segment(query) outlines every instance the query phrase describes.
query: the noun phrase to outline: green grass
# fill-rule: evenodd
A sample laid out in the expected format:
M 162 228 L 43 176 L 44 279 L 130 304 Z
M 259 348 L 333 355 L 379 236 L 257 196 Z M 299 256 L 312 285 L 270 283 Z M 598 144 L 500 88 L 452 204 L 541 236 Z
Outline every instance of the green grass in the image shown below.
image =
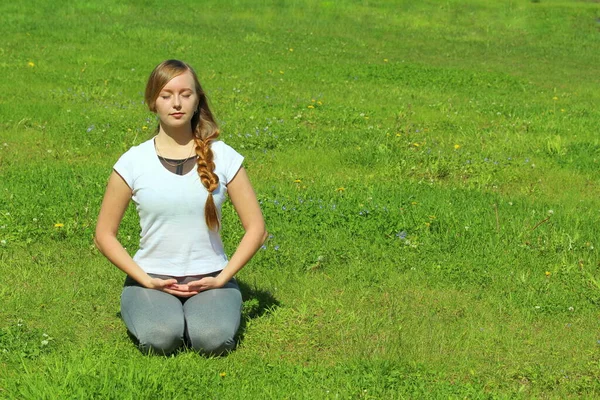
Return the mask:
M 45 1 L 1 4 L 0 113 L 0 398 L 291 398 L 590 398 L 600 396 L 600 337 L 597 320 L 600 291 L 598 168 L 600 157 L 597 66 L 600 62 L 600 8 L 592 1 L 305 1 L 180 2 L 175 6 L 157 2 L 96 0 L 68 5 Z M 165 58 L 181 58 L 195 66 L 221 125 L 223 140 L 243 153 L 272 237 L 239 276 L 246 304 L 238 349 L 226 357 L 207 359 L 186 351 L 170 358 L 142 356 L 131 343 L 118 313 L 123 274 L 94 249 L 92 236 L 107 178 L 120 153 L 152 136 L 157 121 L 142 105 L 142 92 L 150 70 Z M 133 207 L 127 211 L 120 232 L 121 243 L 134 253 L 140 228 Z M 243 232 L 231 206 L 226 205 L 223 237 L 230 254 Z

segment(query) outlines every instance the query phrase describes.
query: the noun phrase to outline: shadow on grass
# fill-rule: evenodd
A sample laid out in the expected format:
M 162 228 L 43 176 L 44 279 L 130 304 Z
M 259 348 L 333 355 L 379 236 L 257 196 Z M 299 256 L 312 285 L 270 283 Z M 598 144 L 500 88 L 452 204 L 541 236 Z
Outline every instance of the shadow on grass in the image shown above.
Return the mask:
M 245 334 L 248 323 L 250 320 L 258 318 L 272 311 L 280 306 L 279 302 L 270 292 L 253 287 L 239 280 L 238 283 L 242 296 L 243 303 L 242 316 L 239 329 L 236 338 L 236 347 L 242 342 Z

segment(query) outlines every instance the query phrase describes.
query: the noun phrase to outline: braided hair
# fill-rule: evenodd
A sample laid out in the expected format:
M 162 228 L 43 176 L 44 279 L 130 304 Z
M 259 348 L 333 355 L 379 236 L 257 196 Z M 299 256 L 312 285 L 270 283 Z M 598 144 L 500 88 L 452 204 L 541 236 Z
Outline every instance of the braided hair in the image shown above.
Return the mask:
M 150 75 L 145 92 L 145 100 L 150 111 L 156 112 L 156 100 L 161 90 L 171 79 L 190 70 L 195 83 L 195 89 L 199 102 L 191 121 L 191 126 L 194 137 L 197 160 L 197 170 L 201 182 L 208 192 L 208 196 L 205 206 L 205 221 L 210 230 L 218 231 L 220 227 L 219 217 L 212 192 L 218 188 L 219 182 L 218 176 L 215 172 L 214 156 L 211 147 L 211 143 L 218 138 L 219 134 L 218 126 L 209 107 L 206 95 L 200 84 L 196 74 L 192 67 L 186 63 L 178 60 L 166 60 L 159 64 Z

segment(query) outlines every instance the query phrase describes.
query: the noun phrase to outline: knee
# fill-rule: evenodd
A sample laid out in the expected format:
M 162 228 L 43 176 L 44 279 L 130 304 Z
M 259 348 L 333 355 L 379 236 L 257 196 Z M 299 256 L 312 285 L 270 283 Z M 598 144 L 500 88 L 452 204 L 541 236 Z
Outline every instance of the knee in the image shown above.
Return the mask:
M 150 331 L 138 336 L 138 348 L 145 354 L 150 354 L 169 355 L 178 349 L 183 343 L 182 333 L 168 326 L 156 327 Z
M 192 348 L 201 353 L 210 356 L 215 356 L 224 354 L 234 349 L 235 345 L 235 334 L 227 330 L 216 328 L 211 329 L 205 329 L 199 332 L 190 333 L 189 337 Z

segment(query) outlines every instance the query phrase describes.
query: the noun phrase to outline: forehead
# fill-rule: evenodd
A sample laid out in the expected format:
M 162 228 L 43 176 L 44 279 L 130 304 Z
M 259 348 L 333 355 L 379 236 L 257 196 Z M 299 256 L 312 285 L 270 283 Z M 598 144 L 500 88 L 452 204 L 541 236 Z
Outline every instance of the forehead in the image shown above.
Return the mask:
M 195 82 L 192 74 L 189 70 L 173 78 L 163 87 L 162 91 L 173 91 L 173 92 L 185 90 L 195 90 Z

